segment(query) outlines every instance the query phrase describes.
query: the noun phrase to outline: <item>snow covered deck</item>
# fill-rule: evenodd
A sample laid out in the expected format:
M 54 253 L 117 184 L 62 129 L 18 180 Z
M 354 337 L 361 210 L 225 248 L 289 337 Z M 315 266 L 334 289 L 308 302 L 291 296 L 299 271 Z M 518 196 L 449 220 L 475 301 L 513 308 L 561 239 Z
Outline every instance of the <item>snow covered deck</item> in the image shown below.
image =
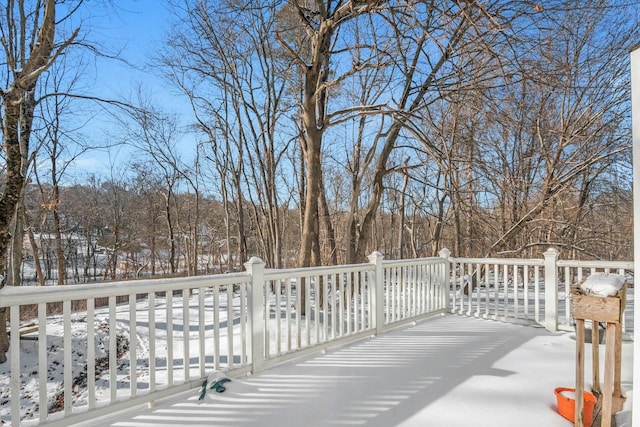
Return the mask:
M 434 318 L 390 331 L 377 337 L 328 350 L 325 354 L 319 354 L 293 360 L 250 376 L 232 378 L 224 394 L 209 390 L 204 400 L 198 401 L 199 390 L 188 391 L 157 402 L 153 408 L 133 410 L 83 424 L 94 426 L 142 427 L 147 426 L 377 426 L 481 427 L 520 426 L 567 427 L 573 425 L 557 413 L 554 388 L 575 386 L 575 335 L 567 332 L 551 334 L 546 329 L 452 315 Z M 623 345 L 622 383 L 625 391 L 631 388 L 632 343 L 626 341 Z M 628 393 L 626 407 L 630 405 L 630 393 Z M 621 418 L 618 427 L 626 425 Z M 591 359 L 587 359 L 588 373 Z

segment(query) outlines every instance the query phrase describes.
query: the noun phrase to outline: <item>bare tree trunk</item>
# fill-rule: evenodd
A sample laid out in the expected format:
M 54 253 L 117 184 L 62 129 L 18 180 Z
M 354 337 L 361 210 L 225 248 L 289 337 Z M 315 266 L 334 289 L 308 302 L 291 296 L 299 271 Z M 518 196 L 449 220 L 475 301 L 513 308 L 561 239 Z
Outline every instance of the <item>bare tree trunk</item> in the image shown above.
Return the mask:
M 317 240 L 316 227 L 318 220 L 318 204 L 321 188 L 321 148 L 323 131 L 317 127 L 316 113 L 316 100 L 315 89 L 317 85 L 317 75 L 309 73 L 306 77 L 304 100 L 304 111 L 302 115 L 306 130 L 305 147 L 306 184 L 305 205 L 302 220 L 302 233 L 298 266 L 307 267 L 311 265 L 311 256 L 313 244 Z
M 322 186 L 323 190 L 321 191 L 319 208 L 320 208 L 322 223 L 326 231 L 327 236 L 328 256 L 328 261 L 330 265 L 338 265 L 335 231 L 332 221 L 326 194 L 326 190 L 324 187 L 324 182 L 322 182 Z
M 399 259 L 404 259 L 405 233 L 404 234 L 405 224 L 405 205 L 406 191 L 408 184 L 409 176 L 406 170 L 407 164 L 408 166 L 408 158 L 405 162 L 405 170 L 403 178 L 403 183 L 400 192 L 399 218 L 398 223 L 398 235 Z
M 16 208 L 16 214 L 12 226 L 12 235 L 10 248 L 8 256 L 9 260 L 9 267 L 7 270 L 7 285 L 14 286 L 21 286 L 21 269 L 23 257 L 24 231 L 24 203 L 22 199 Z
M 27 234 L 30 244 L 32 250 L 34 265 L 36 271 L 36 275 L 38 282 L 40 286 L 45 286 L 45 279 L 44 275 L 40 261 L 40 251 L 37 244 L 33 231 L 29 217 L 26 210 L 23 210 L 24 218 L 24 223 L 26 227 Z
M 171 274 L 176 274 L 176 246 L 175 229 L 171 207 L 170 199 L 172 192 L 168 191 L 170 192 L 163 193 L 164 197 L 165 205 L 164 204 L 165 212 L 165 216 L 168 236 L 169 246 L 169 260 L 170 270 Z

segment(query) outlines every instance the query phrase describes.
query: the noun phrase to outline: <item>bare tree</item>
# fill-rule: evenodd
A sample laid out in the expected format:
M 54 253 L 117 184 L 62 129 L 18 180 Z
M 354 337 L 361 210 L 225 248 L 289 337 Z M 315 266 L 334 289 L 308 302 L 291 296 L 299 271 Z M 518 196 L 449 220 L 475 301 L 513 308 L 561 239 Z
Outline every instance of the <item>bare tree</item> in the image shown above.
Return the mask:
M 175 209 L 177 187 L 180 181 L 188 176 L 182 166 L 176 146 L 177 140 L 176 136 L 177 126 L 175 119 L 162 114 L 148 107 L 143 109 L 139 109 L 134 112 L 134 121 L 138 127 L 130 130 L 128 142 L 141 150 L 147 155 L 151 157 L 159 169 L 163 184 L 164 214 L 166 222 L 167 238 L 169 245 L 169 263 L 172 275 L 176 273 L 178 268 L 177 263 L 179 241 L 177 236 L 178 224 L 176 216 L 179 210 Z
M 283 100 L 291 73 L 291 60 L 284 57 L 277 47 L 274 36 L 278 2 L 268 1 L 234 2 L 199 2 L 177 1 L 172 3 L 180 15 L 181 25 L 169 39 L 167 49 L 160 60 L 170 77 L 191 102 L 196 120 L 196 130 L 207 138 L 201 145 L 204 159 L 214 163 L 228 216 L 227 246 L 232 246 L 232 234 L 239 252 L 239 263 L 246 259 L 249 248 L 246 232 L 249 222 L 254 223 L 261 255 L 269 265 L 280 266 L 282 261 L 282 220 L 280 216 L 281 194 L 278 189 L 283 158 L 292 140 L 283 132 L 277 132 L 284 113 L 292 106 Z
M 302 150 L 304 154 L 306 175 L 305 179 L 306 189 L 302 227 L 301 245 L 298 266 L 310 266 L 313 245 L 318 239 L 319 200 L 321 200 L 322 182 L 322 145 L 324 133 L 330 125 L 330 117 L 327 116 L 329 89 L 361 69 L 363 64 L 353 63 L 351 68 L 331 78 L 335 71 L 331 66 L 331 59 L 338 50 L 348 51 L 354 47 L 344 46 L 336 47 L 336 36 L 339 28 L 346 25 L 349 21 L 374 12 L 382 2 L 378 1 L 351 1 L 333 3 L 318 1 L 313 3 L 301 1 L 290 1 L 288 5 L 299 19 L 299 24 L 306 35 L 301 46 L 292 46 L 291 42 L 293 38 L 279 35 L 278 40 L 295 61 L 303 78 L 301 101 L 301 121 L 303 133 Z
M 7 78 L 8 86 L 0 90 L 2 101 L 2 118 L 3 148 L 6 159 L 6 181 L 0 199 L 0 255 L 0 271 L 4 274 L 6 266 L 4 255 L 10 240 L 9 225 L 19 204 L 25 178 L 23 165 L 28 159 L 30 133 L 35 105 L 35 90 L 39 78 L 74 40 L 78 33 L 78 29 L 62 42 L 55 42 L 56 28 L 56 0 L 47 0 L 27 6 L 25 2 L 9 0 L 0 19 L 1 42 L 3 49 L 4 74 Z M 6 328 L 6 309 L 0 309 L 0 363 L 4 363 L 9 345 Z
M 500 112 L 498 123 L 503 126 L 504 141 L 513 157 L 497 164 L 512 164 L 503 174 L 505 186 L 497 192 L 514 195 L 505 204 L 510 210 L 505 227 L 491 244 L 488 253 L 517 253 L 540 244 L 570 245 L 595 182 L 615 163 L 629 153 L 628 128 L 624 123 L 627 109 L 627 94 L 620 84 L 627 72 L 627 60 L 622 52 L 627 51 L 638 30 L 626 13 L 614 13 L 603 3 L 587 7 L 573 5 L 562 14 L 547 17 L 560 29 L 541 29 L 534 56 L 529 59 L 520 91 L 510 93 L 508 98 L 502 97 L 502 107 L 496 105 L 494 111 Z M 552 215 L 561 212 L 548 209 L 553 205 L 559 206 L 573 199 L 572 214 L 547 221 L 542 241 L 528 240 L 529 226 L 538 223 L 545 212 Z M 514 116 L 523 118 L 521 123 L 512 121 Z M 488 170 L 488 176 L 494 176 L 495 170 Z M 615 34 L 607 32 L 611 28 L 617 28 Z M 581 250 L 580 246 L 574 246 L 570 251 Z

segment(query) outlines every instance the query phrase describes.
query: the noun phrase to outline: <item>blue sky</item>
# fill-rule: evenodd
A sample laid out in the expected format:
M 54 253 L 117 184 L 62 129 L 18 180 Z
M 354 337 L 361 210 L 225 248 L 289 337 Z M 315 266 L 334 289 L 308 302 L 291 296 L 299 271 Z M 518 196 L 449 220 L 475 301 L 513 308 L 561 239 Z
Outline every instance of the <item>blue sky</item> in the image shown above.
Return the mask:
M 109 16 L 99 17 L 91 17 L 88 26 L 94 29 L 96 39 L 104 37 L 103 41 L 110 49 L 121 50 L 121 57 L 135 66 L 143 67 L 148 64 L 150 57 L 162 42 L 169 17 L 166 6 L 164 1 L 154 0 L 131 0 L 118 2 L 113 14 Z M 105 88 L 118 92 L 137 80 L 146 80 L 150 77 L 148 72 L 138 72 L 114 60 L 101 62 L 101 67 L 98 71 Z
M 109 99 L 133 99 L 136 88 L 141 83 L 148 96 L 170 112 L 176 112 L 179 105 L 184 105 L 185 101 L 177 102 L 180 98 L 176 96 L 176 91 L 149 66 L 152 56 L 161 47 L 171 18 L 164 0 L 128 0 L 118 2 L 109 8 L 107 14 L 91 10 L 84 12 L 88 15 L 82 23 L 82 29 L 89 32 L 89 38 L 102 44 L 112 51 L 119 51 L 119 56 L 133 66 L 114 59 L 98 59 L 95 68 L 95 76 L 88 76 L 94 85 L 87 88 L 87 95 L 97 96 Z M 73 171 L 77 171 L 80 175 L 97 174 L 109 179 L 111 166 L 121 164 L 131 159 L 130 150 L 120 145 L 107 151 L 94 151 L 86 153 L 74 161 Z M 109 117 L 100 117 L 92 121 L 85 133 L 91 138 L 108 141 L 116 131 Z M 192 151 L 186 146 L 186 152 Z M 186 143 L 194 145 L 192 141 Z

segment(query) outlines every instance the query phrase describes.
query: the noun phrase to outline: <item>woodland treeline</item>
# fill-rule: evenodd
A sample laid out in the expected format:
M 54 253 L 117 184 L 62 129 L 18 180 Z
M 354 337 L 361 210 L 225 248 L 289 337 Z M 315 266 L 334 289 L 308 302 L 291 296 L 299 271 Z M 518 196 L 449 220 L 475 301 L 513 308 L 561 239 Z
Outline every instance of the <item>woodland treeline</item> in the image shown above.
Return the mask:
M 376 249 L 389 258 L 433 257 L 444 246 L 457 256 L 539 257 L 551 245 L 566 259 L 632 259 L 631 135 L 628 51 L 639 38 L 637 1 L 548 1 L 202 0 L 171 0 L 164 4 L 171 16 L 163 43 L 143 60 L 189 108 L 189 115 L 178 117 L 141 84 L 138 93 L 100 100 L 86 84 L 88 58 L 106 48 L 87 31 L 93 24 L 84 1 L 9 2 L 1 17 L 2 38 L 4 195 L 1 203 L 8 283 L 20 284 L 26 264 L 36 271 L 35 278 L 65 283 L 159 275 L 235 271 L 252 255 L 260 256 L 272 268 L 362 262 Z M 73 176 L 70 171 L 75 158 L 96 149 L 116 148 L 128 152 L 127 162 L 113 162 L 110 175 Z M 103 116 L 113 124 L 110 135 L 81 139 L 84 115 Z

